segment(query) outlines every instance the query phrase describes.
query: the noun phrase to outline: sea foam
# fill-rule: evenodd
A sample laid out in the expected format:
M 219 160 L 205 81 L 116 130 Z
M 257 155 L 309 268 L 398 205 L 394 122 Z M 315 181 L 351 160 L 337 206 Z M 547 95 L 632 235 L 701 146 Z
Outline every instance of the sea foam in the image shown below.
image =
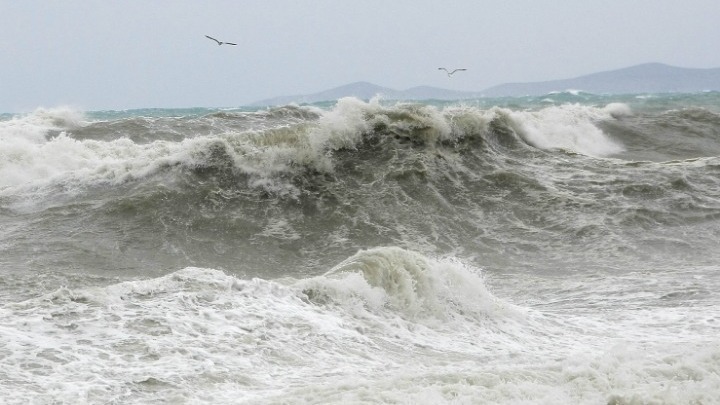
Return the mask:
M 0 123 L 0 187 L 35 186 L 57 182 L 116 184 L 150 175 L 164 168 L 176 166 L 190 168 L 207 165 L 213 150 L 222 149 L 235 169 L 250 176 L 250 183 L 257 186 L 284 189 L 272 179 L 279 173 L 285 173 L 308 167 L 321 172 L 332 173 L 334 164 L 331 152 L 342 149 L 355 149 L 369 136 L 376 132 L 432 146 L 441 142 L 450 142 L 469 137 L 487 137 L 490 122 L 499 114 L 508 116 L 515 131 L 530 144 L 543 149 L 564 149 L 593 156 L 605 156 L 621 151 L 622 147 L 599 129 L 596 123 L 628 112 L 623 105 L 609 105 L 603 108 L 574 105 L 552 106 L 536 111 L 519 111 L 452 106 L 443 108 L 427 105 L 401 104 L 385 106 L 374 100 L 367 102 L 348 98 L 339 100 L 335 106 L 305 123 L 240 132 L 229 129 L 225 132 L 184 138 L 178 141 L 158 140 L 148 143 L 137 143 L 124 136 L 113 140 L 74 139 L 72 131 L 86 124 L 81 113 L 69 109 L 39 110 L 28 116 L 18 117 Z
M 167 400 L 203 403 L 234 402 L 316 402 L 319 397 L 326 403 L 395 401 L 426 404 L 442 402 L 543 403 L 583 403 L 712 402 L 720 386 L 716 326 L 707 325 L 705 338 L 672 328 L 663 308 L 641 312 L 614 307 L 612 316 L 627 317 L 628 323 L 608 323 L 589 307 L 544 313 L 515 305 L 494 295 L 477 270 L 451 258 L 433 258 L 392 246 L 360 251 L 322 275 L 308 278 L 242 279 L 218 270 L 188 267 L 157 278 L 123 281 L 104 286 L 60 289 L 25 301 L 4 304 L 0 309 L 0 354 L 4 363 L 0 395 L 11 404 L 31 398 L 37 402 L 86 403 L 107 402 L 142 403 Z M 566 292 L 546 280 L 545 297 L 550 302 Z M 513 288 L 531 285 L 533 280 L 517 280 Z M 626 276 L 626 283 L 649 282 L 646 277 L 635 280 Z M 598 287 L 612 289 L 616 279 Z M 657 330 L 665 330 L 668 336 L 658 339 Z
M 547 107 L 537 111 L 505 111 L 513 120 L 516 131 L 529 143 L 541 149 L 562 149 L 596 157 L 608 156 L 623 151 L 623 146 L 605 134 L 597 125 L 598 121 L 614 119 L 618 115 L 630 113 L 626 105 L 618 104 L 612 104 L 602 108 L 586 106 L 576 104 L 572 105 L 567 105 Z

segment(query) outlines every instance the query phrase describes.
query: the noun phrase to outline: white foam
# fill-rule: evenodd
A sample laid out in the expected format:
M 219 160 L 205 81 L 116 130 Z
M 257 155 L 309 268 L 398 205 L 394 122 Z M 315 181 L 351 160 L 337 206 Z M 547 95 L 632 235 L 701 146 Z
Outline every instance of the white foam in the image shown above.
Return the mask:
M 516 132 L 530 144 L 543 149 L 562 149 L 596 157 L 602 157 L 621 152 L 623 148 L 621 144 L 607 136 L 596 124 L 600 121 L 613 119 L 617 116 L 624 114 L 629 114 L 629 109 L 625 104 L 614 103 L 602 108 L 572 104 L 547 107 L 537 111 L 518 111 L 502 110 L 512 118 Z
M 317 154 L 326 149 L 354 148 L 362 139 L 363 134 L 369 133 L 379 125 L 392 134 L 410 134 L 428 144 L 460 138 L 470 135 L 487 133 L 488 123 L 499 113 L 510 117 L 516 131 L 529 143 L 542 149 L 563 149 L 597 157 L 610 155 L 622 151 L 624 147 L 604 133 L 597 124 L 603 121 L 615 119 L 632 114 L 628 105 L 621 103 L 611 103 L 603 107 L 598 107 L 575 104 L 565 104 L 558 106 L 550 106 L 537 111 L 516 111 L 499 108 L 487 110 L 462 106 L 450 106 L 442 109 L 426 105 L 398 104 L 386 107 L 373 100 L 369 104 L 351 97 L 339 101 L 335 108 L 323 115 L 317 128 L 311 131 L 311 142 Z
M 591 277 L 587 286 L 577 279 L 562 281 L 532 277 L 495 279 L 520 296 L 531 294 L 525 301 L 542 300 L 535 311 L 510 303 L 491 292 L 478 270 L 453 259 L 432 258 L 394 247 L 381 247 L 358 252 L 325 274 L 307 279 L 243 280 L 212 269 L 188 268 L 154 279 L 121 282 L 104 287 L 66 288 L 27 301 L 3 304 L 0 311 L 0 356 L 3 360 L 0 396 L 9 403 L 35 402 L 82 403 L 143 403 L 167 401 L 194 403 L 254 402 L 258 403 L 301 402 L 498 403 L 707 403 L 720 395 L 718 306 L 706 301 L 701 307 L 647 305 L 654 297 L 636 293 L 633 288 L 647 284 L 678 287 L 673 278 L 657 281 L 636 274 L 619 279 Z M 718 280 L 702 278 L 702 286 L 714 291 Z M 622 297 L 631 293 L 630 304 Z
M 114 185 L 151 175 L 162 169 L 177 167 L 191 168 L 213 164 L 208 160 L 212 150 L 221 149 L 231 158 L 236 169 L 250 176 L 250 185 L 281 193 L 294 193 L 286 184 L 275 182 L 277 173 L 290 172 L 308 166 L 321 171 L 332 171 L 332 163 L 326 151 L 340 148 L 353 147 L 362 136 L 365 122 L 362 118 L 366 111 L 375 107 L 369 103 L 358 109 L 351 99 L 332 110 L 317 127 L 304 124 L 239 133 L 228 130 L 222 133 L 186 138 L 180 141 L 160 140 L 146 144 L 138 144 L 127 138 L 105 141 L 87 139 L 79 140 L 72 137 L 72 131 L 81 124 L 72 111 L 60 110 L 51 114 L 43 110 L 27 117 L 16 118 L 0 123 L 0 192 L 15 193 L 24 188 L 31 188 L 37 195 L 37 189 L 59 183 L 80 187 L 102 183 Z M 47 137 L 49 131 L 61 131 L 57 136 Z
M 4 306 L 0 312 L 0 335 L 8 343 L 0 353 L 3 357 L 8 384 L 0 387 L 0 395 L 11 401 L 30 398 L 40 401 L 87 403 L 117 401 L 132 403 L 149 401 L 169 395 L 193 402 L 217 402 L 283 395 L 300 387 L 335 386 L 340 380 L 365 380 L 375 385 L 377 376 L 403 374 L 408 362 L 445 361 L 439 352 L 446 352 L 455 357 L 507 349 L 476 346 L 475 339 L 494 335 L 495 343 L 515 340 L 509 335 L 503 338 L 492 325 L 504 317 L 504 311 L 484 288 L 478 276 L 461 265 L 427 259 L 415 253 L 393 248 L 381 248 L 360 253 L 326 275 L 308 280 L 263 281 L 238 279 L 214 270 L 189 268 L 156 279 L 124 282 L 106 287 L 77 290 L 61 289 L 37 299 Z M 312 286 L 325 288 L 327 302 L 307 295 Z M 472 326 L 471 318 L 488 324 Z M 361 268 L 352 267 L 361 261 Z
M 378 248 L 362 251 L 339 264 L 323 276 L 308 280 L 307 288 L 315 294 L 329 294 L 337 303 L 356 305 L 359 299 L 372 312 L 381 313 L 383 308 L 391 311 L 392 316 L 402 316 L 415 321 L 431 319 L 446 322 L 460 315 L 473 317 L 477 320 L 512 314 L 516 316 L 521 312 L 510 304 L 499 301 L 487 290 L 477 270 L 472 269 L 461 263 L 448 260 L 433 260 L 412 251 L 392 248 Z
M 72 138 L 72 131 L 85 124 L 81 114 L 68 109 L 40 110 L 28 116 L 0 122 L 0 193 L 11 194 L 27 188 L 37 195 L 41 194 L 38 189 L 58 183 L 69 189 L 101 184 L 117 184 L 152 175 L 161 170 L 201 167 L 210 164 L 212 150 L 222 149 L 231 160 L 234 170 L 247 174 L 249 184 L 275 193 L 294 195 L 298 193 L 294 186 L 278 179 L 278 174 L 295 172 L 308 167 L 321 172 L 333 173 L 333 152 L 342 149 L 354 149 L 377 128 L 383 128 L 383 137 L 388 134 L 419 141 L 431 146 L 439 142 L 488 133 L 488 125 L 496 114 L 506 114 L 517 132 L 529 143 L 541 148 L 559 148 L 594 156 L 604 156 L 621 151 L 622 147 L 607 136 L 596 126 L 597 122 L 630 113 L 626 105 L 611 104 L 603 108 L 575 105 L 552 106 L 538 111 L 483 110 L 471 107 L 455 106 L 440 108 L 428 105 L 402 104 L 383 106 L 377 99 L 367 103 L 353 98 L 340 99 L 335 107 L 322 113 L 318 120 L 256 131 L 238 132 L 229 129 L 221 133 L 190 137 L 179 141 L 160 140 L 147 144 L 137 144 L 126 137 L 107 141 Z M 60 131 L 59 135 L 47 138 L 49 131 Z
M 69 107 L 58 107 L 53 109 L 39 108 L 28 114 L 15 116 L 8 120 L 0 121 L 0 142 L 19 138 L 35 142 L 42 142 L 48 130 L 66 130 L 80 127 L 86 124 L 85 118 L 83 113 Z

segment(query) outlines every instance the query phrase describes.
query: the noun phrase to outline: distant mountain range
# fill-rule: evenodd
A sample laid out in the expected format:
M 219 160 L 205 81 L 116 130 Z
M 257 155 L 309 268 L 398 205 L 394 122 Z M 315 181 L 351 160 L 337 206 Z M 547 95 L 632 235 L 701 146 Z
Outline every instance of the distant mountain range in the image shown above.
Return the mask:
M 291 103 L 296 103 L 300 104 L 336 100 L 345 97 L 355 97 L 360 99 L 367 100 L 379 95 L 388 100 L 427 100 L 431 99 L 446 100 L 456 100 L 482 97 L 482 92 L 468 92 L 451 90 L 433 87 L 425 86 L 414 87 L 406 90 L 397 90 L 380 86 L 366 82 L 356 82 L 317 93 L 305 95 L 285 96 L 262 100 L 252 104 L 257 106 L 278 105 L 283 105 Z
M 510 83 L 492 87 L 482 91 L 483 95 L 490 97 L 508 96 L 541 95 L 556 91 L 564 91 L 570 89 L 596 94 L 627 94 L 650 93 L 688 93 L 711 90 L 720 91 L 720 68 L 705 69 L 687 68 L 676 67 L 658 63 L 648 63 L 622 69 L 591 74 L 570 79 L 530 83 Z
M 486 97 L 501 97 L 538 96 L 558 91 L 575 90 L 596 94 L 627 94 L 650 93 L 688 93 L 704 91 L 720 91 L 720 68 L 703 69 L 675 67 L 659 63 L 648 63 L 621 69 L 591 74 L 569 79 L 537 82 L 503 84 L 480 91 L 458 91 L 426 86 L 415 87 L 405 90 L 396 90 L 365 82 L 358 82 L 312 94 L 279 97 L 258 101 L 252 104 L 257 106 L 280 105 L 292 103 L 302 104 L 336 100 L 340 98 L 351 96 L 366 100 L 381 94 L 385 100 L 456 100 Z

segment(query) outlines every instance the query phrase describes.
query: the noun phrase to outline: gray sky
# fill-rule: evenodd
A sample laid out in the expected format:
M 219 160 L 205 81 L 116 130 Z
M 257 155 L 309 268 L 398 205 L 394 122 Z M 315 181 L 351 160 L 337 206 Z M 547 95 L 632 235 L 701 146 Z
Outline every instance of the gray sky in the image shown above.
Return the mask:
M 267 0 L 204 1 L 198 0 L 68 1 L 0 0 L 0 112 L 25 112 L 40 107 L 70 106 L 85 110 L 121 109 L 149 107 L 233 107 L 276 96 L 312 93 L 361 80 L 400 90 L 425 85 L 475 92 L 502 83 L 561 79 L 648 62 L 661 62 L 676 66 L 703 68 L 719 67 L 720 0 L 528 0 L 508 1 L 450 0 Z M 442 66 L 468 68 L 451 79 L 436 68 Z M 206 34 L 225 41 L 236 42 L 238 46 L 218 46 L 205 38 Z

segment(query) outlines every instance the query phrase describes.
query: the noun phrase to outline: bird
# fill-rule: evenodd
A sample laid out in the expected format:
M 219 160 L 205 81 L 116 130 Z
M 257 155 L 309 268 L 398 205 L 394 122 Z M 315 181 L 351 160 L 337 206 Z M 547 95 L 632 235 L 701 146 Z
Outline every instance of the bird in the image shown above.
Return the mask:
M 228 45 L 237 45 L 236 43 L 224 42 L 218 40 L 214 38 L 207 35 L 204 36 L 214 41 L 219 45 L 227 44 Z
M 450 77 L 456 72 L 461 71 L 465 71 L 468 69 L 462 68 L 458 68 L 451 71 L 443 67 L 439 67 L 438 70 L 443 70 L 447 73 L 448 77 Z

